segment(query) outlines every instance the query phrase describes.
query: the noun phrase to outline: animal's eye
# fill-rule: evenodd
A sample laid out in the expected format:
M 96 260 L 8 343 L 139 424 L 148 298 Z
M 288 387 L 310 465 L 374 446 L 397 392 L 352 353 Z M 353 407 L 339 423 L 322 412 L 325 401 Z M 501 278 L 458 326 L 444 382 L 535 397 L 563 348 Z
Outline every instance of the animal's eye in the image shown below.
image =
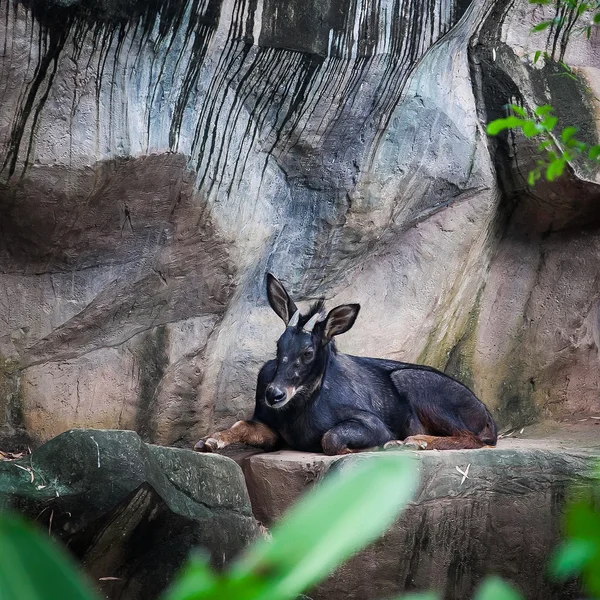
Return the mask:
M 314 354 L 314 352 L 312 348 L 307 348 L 302 352 L 302 356 L 303 360 L 308 361 L 312 359 Z

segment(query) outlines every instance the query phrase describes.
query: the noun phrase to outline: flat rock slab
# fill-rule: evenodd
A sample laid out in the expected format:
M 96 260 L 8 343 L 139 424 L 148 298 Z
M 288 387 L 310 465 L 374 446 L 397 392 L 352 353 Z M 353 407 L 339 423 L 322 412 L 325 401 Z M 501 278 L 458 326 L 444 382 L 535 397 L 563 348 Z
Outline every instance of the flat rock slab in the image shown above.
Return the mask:
M 157 597 L 180 569 L 194 547 L 201 546 L 209 552 L 213 566 L 221 567 L 259 535 L 259 527 L 253 516 L 242 472 L 235 462 L 223 456 L 198 454 L 191 451 L 146 445 L 134 431 L 72 430 L 53 439 L 24 459 L 0 463 L 0 507 L 15 509 L 36 520 L 69 547 L 110 600 L 150 600 Z
M 410 452 L 420 466 L 421 482 L 417 497 L 398 522 L 385 536 L 342 567 L 317 589 L 309 593 L 314 600 L 336 599 L 379 600 L 392 597 L 402 591 L 435 589 L 444 592 L 445 598 L 460 600 L 470 598 L 475 587 L 485 574 L 496 573 L 515 583 L 529 600 L 576 597 L 576 585 L 558 587 L 544 578 L 548 557 L 560 540 L 561 513 L 567 492 L 573 484 L 587 480 L 594 457 L 600 456 L 600 447 L 581 447 L 575 434 L 564 444 L 570 448 L 559 448 L 556 439 L 502 439 L 496 449 L 418 452 Z M 344 469 L 356 461 L 377 460 L 377 453 L 367 453 L 339 458 L 314 454 L 282 451 L 268 454 L 253 455 L 241 460 L 256 518 L 269 527 L 300 495 L 333 469 Z M 459 470 L 466 472 L 468 467 L 468 477 L 464 479 Z

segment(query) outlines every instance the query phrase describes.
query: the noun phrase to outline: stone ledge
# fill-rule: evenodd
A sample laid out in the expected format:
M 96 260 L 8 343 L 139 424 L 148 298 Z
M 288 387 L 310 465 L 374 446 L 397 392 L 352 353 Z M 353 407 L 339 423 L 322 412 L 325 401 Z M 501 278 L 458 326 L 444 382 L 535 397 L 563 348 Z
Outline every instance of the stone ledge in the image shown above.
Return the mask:
M 421 473 L 420 489 L 415 500 L 392 529 L 381 539 L 341 568 L 317 589 L 308 594 L 315 600 L 379 600 L 392 597 L 402 591 L 436 589 L 444 592 L 446 598 L 453 600 L 470 598 L 475 587 L 485 574 L 498 573 L 518 585 L 529 600 L 574 598 L 578 591 L 575 585 L 557 587 L 545 579 L 545 565 L 550 554 L 560 540 L 560 524 L 565 495 L 572 484 L 587 480 L 594 458 L 600 456 L 600 428 L 590 428 L 587 433 L 598 434 L 595 444 L 583 446 L 577 435 L 536 439 L 503 439 L 495 449 L 413 452 Z M 357 460 L 377 460 L 377 454 L 368 453 L 344 457 L 334 457 L 289 451 L 255 455 L 240 459 L 256 518 L 267 526 L 271 526 L 298 497 L 333 468 L 341 469 Z M 464 471 L 469 467 L 465 481 L 455 467 Z

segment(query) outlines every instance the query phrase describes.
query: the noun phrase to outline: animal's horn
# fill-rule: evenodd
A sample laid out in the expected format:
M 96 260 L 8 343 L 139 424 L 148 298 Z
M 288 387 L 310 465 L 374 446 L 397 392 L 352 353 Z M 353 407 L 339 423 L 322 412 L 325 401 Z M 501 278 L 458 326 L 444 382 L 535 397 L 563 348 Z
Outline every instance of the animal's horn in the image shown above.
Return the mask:
M 299 321 L 300 313 L 299 308 L 293 315 L 287 325 L 289 327 L 295 327 L 297 326 Z
M 316 313 L 316 314 L 312 316 L 310 320 L 304 325 L 303 330 L 308 333 L 312 332 L 314 327 L 319 320 L 320 320 L 321 315 L 320 313 Z

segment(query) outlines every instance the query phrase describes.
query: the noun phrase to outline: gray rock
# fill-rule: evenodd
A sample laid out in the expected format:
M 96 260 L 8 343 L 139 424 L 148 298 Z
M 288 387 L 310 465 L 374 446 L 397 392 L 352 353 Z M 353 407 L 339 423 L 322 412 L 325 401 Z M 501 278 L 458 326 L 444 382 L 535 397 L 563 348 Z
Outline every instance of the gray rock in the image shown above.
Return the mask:
M 533 64 L 532 56 L 554 36 L 531 36 L 531 7 L 526 0 L 325 1 L 157 0 L 33 0 L 1 3 L 0 10 L 0 97 L 0 440 L 6 445 L 42 442 L 72 427 L 133 428 L 152 443 L 185 445 L 252 412 L 255 379 L 261 362 L 272 355 L 281 324 L 266 305 L 264 273 L 271 269 L 301 303 L 324 294 L 330 304 L 359 301 L 363 307 L 356 327 L 339 341 L 345 352 L 423 362 L 445 370 L 471 385 L 505 426 L 595 410 L 600 382 L 598 365 L 600 286 L 596 268 L 600 252 L 597 173 L 577 164 L 559 185 L 528 190 L 523 179 L 538 151 L 528 140 L 487 140 L 483 124 L 502 113 L 502 105 L 516 98 L 530 108 L 548 101 L 592 143 L 596 138 L 598 48 L 582 39 L 572 41 L 563 58 L 575 67 L 581 84 L 572 87 L 559 73 L 560 42 L 552 58 Z
M 536 600 L 577 598 L 579 590 L 575 583 L 560 585 L 550 582 L 546 574 L 548 558 L 561 539 L 561 520 L 565 499 L 573 486 L 591 479 L 591 468 L 600 454 L 598 442 L 594 451 L 585 451 L 569 444 L 563 449 L 558 438 L 550 440 L 501 440 L 498 449 L 410 452 L 417 462 L 421 477 L 420 487 L 416 497 L 393 527 L 379 540 L 338 569 L 330 578 L 309 593 L 314 600 L 379 600 L 418 590 L 436 590 L 449 600 L 472 598 L 474 590 L 486 574 L 500 575 L 520 588 L 527 599 Z M 255 455 L 242 461 L 255 513 L 259 520 L 269 525 L 280 517 L 299 495 L 333 471 L 349 469 L 358 461 L 377 460 L 377 452 L 338 458 L 284 451 L 271 454 Z M 457 467 L 469 475 L 464 480 Z
M 132 431 L 72 430 L 50 441 L 26 458 L 13 462 L 0 462 L 0 506 L 18 510 L 37 522 L 68 546 L 100 588 L 112 599 L 143 600 L 156 598 L 180 570 L 194 548 L 204 548 L 215 568 L 221 568 L 259 535 L 259 527 L 252 515 L 248 496 L 241 471 L 233 461 L 223 456 L 205 456 L 189 451 L 147 445 Z

